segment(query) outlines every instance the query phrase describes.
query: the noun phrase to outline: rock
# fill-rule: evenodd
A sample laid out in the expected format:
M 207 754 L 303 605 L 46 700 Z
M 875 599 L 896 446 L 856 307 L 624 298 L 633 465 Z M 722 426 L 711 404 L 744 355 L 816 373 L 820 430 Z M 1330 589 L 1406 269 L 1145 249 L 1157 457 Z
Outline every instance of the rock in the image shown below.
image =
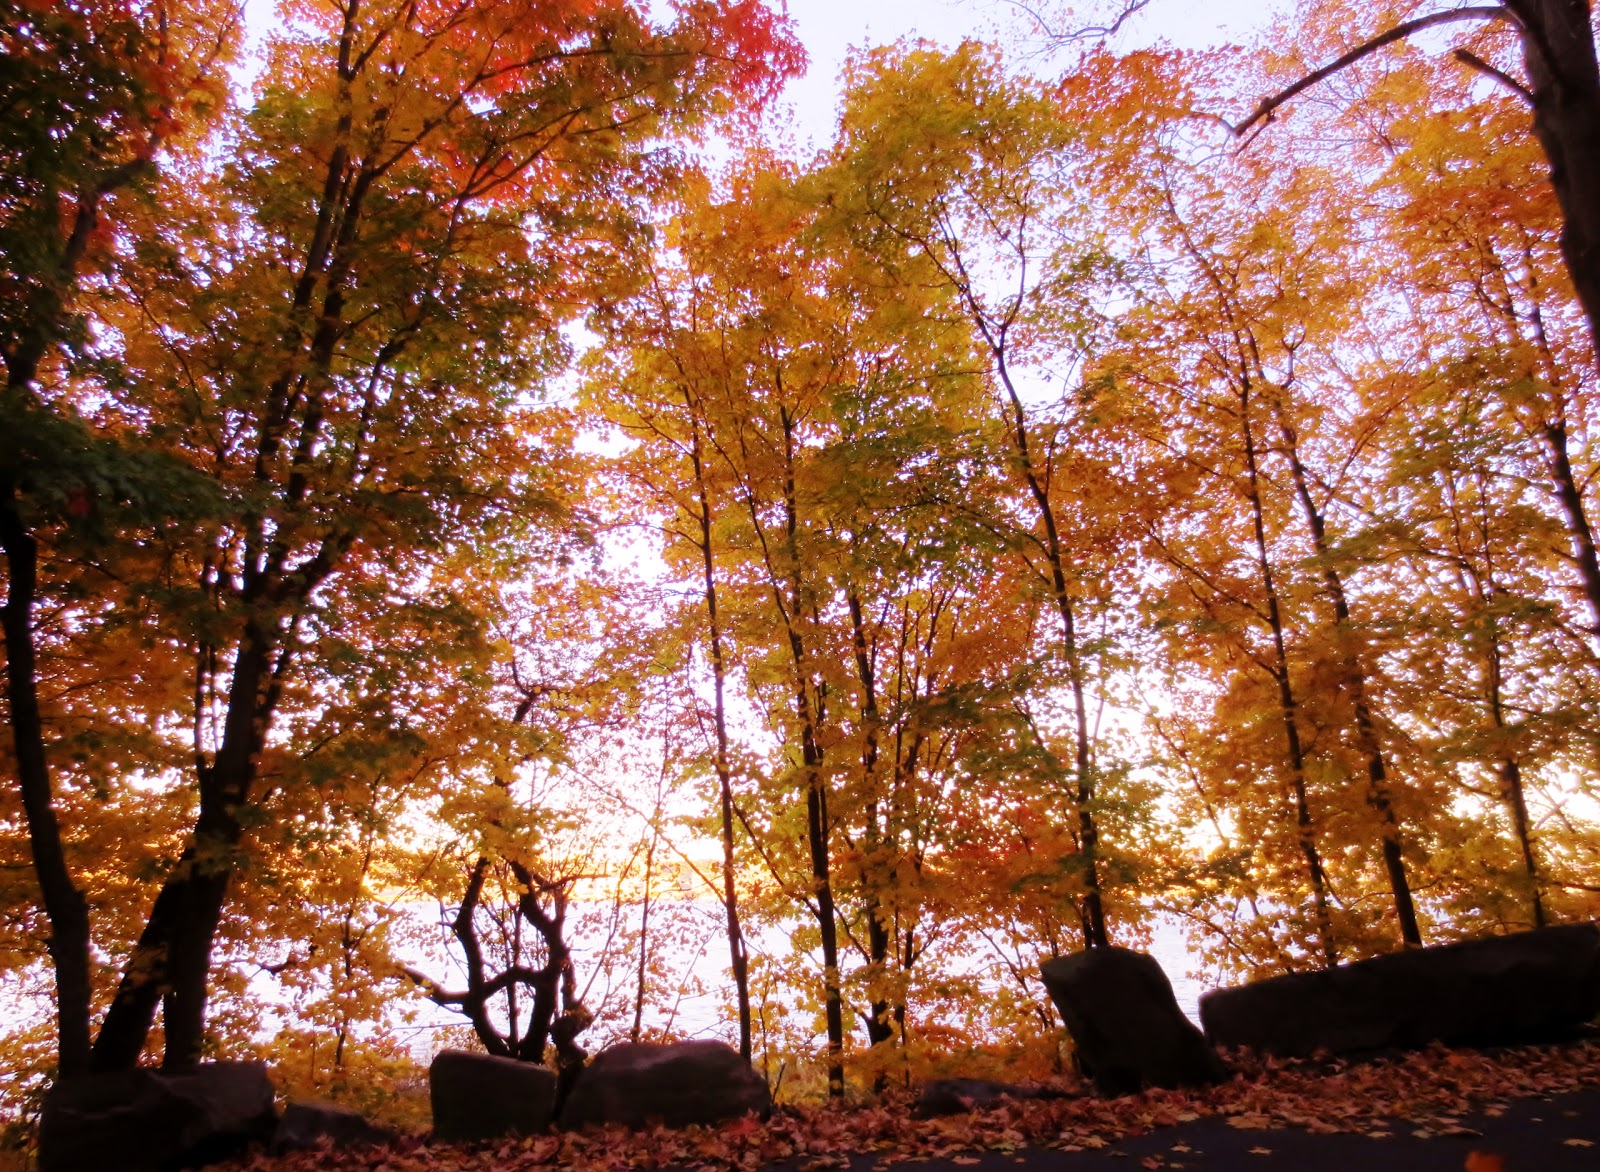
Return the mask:
M 1207 1035 L 1218 1046 L 1245 1046 L 1278 1056 L 1308 1056 L 1320 1050 L 1335 1054 L 1418 1048 L 1432 1042 L 1472 1046 L 1531 1043 L 1568 1037 L 1600 1014 L 1600 927 L 1588 922 L 1401 952 L 1318 971 L 1288 975 L 1203 994 L 1199 1004 Z
M 45 1096 L 39 1130 L 39 1172 L 87 1172 L 94 1169 L 116 1169 L 120 1172 L 155 1172 L 198 1167 L 230 1158 L 253 1142 L 266 1142 L 277 1124 L 273 1085 L 263 1062 L 218 1062 L 176 1073 L 144 1069 L 70 1078 L 52 1088 Z
M 1079 1064 L 1100 1094 L 1110 1096 L 1134 1093 L 1146 1087 L 1176 1088 L 1212 1084 L 1226 1077 L 1226 1070 L 1205 1037 L 1179 1010 L 1169 981 L 1155 959 L 1129 949 L 1109 947 L 1094 949 L 1045 962 L 1040 968 L 1045 984 L 1073 1039 Z
M 373 1124 L 357 1111 L 322 1101 L 292 1101 L 286 1104 L 269 1147 L 270 1153 L 277 1155 L 309 1149 L 326 1140 L 329 1147 L 336 1148 L 384 1144 L 395 1138 L 395 1133 L 389 1129 Z
M 771 1111 L 771 1095 L 764 1079 L 729 1046 L 712 1040 L 669 1044 L 625 1043 L 602 1050 L 582 1071 L 562 1109 L 560 1123 L 563 1128 L 615 1123 L 638 1127 L 657 1122 L 672 1126 L 711 1123 L 753 1112 L 764 1117 Z
M 496 1138 L 514 1133 L 528 1135 L 544 1132 L 551 1123 L 554 1107 L 556 1074 L 545 1067 L 508 1058 L 447 1049 L 435 1057 L 428 1071 L 434 1136 L 445 1141 L 462 1142 Z
M 953 1115 L 991 1107 L 1006 1099 L 1051 1099 L 1068 1097 L 1061 1092 L 1043 1088 L 1029 1087 L 989 1080 L 962 1078 L 934 1079 L 924 1083 L 912 1113 L 921 1118 Z

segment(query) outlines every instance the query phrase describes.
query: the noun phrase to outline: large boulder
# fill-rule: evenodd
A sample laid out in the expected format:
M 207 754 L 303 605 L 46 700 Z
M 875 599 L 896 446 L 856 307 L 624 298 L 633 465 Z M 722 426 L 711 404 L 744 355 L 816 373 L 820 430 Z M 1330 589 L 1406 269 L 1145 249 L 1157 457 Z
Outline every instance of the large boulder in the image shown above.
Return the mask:
M 387 1143 L 395 1137 L 395 1132 L 370 1122 L 359 1112 L 328 1102 L 309 1100 L 287 1102 L 268 1149 L 273 1154 L 282 1154 L 309 1149 L 324 1144 L 332 1149 Z
M 1419 1048 L 1431 1042 L 1473 1046 L 1540 1042 L 1568 1036 L 1600 1014 L 1600 928 L 1591 922 L 1394 953 L 1321 971 L 1294 974 L 1204 994 L 1199 1005 L 1207 1036 L 1218 1046 L 1245 1046 L 1277 1056 L 1308 1056 L 1320 1050 L 1336 1054 Z
M 235 1156 L 251 1143 L 268 1141 L 277 1125 L 273 1085 L 263 1062 L 218 1062 L 175 1073 L 144 1069 L 69 1078 L 56 1085 L 45 1096 L 39 1128 L 39 1172 L 85 1172 L 92 1169 L 116 1169 L 120 1172 L 156 1172 L 199 1167 Z
M 771 1111 L 771 1096 L 765 1080 L 729 1046 L 716 1041 L 695 1041 L 671 1044 L 625 1043 L 601 1051 L 583 1070 L 561 1110 L 560 1123 L 563 1129 L 615 1123 L 638 1128 L 655 1122 L 673 1126 L 711 1123 L 752 1113 L 764 1116 Z
M 1153 957 L 1127 949 L 1106 946 L 1047 961 L 1041 967 L 1042 978 L 1072 1037 L 1079 1065 L 1101 1095 L 1113 1096 L 1134 1093 L 1146 1087 L 1178 1088 L 1211 1084 L 1226 1077 L 1226 1069 L 1201 1032 L 1181 1013 L 1166 975 Z
M 556 1074 L 545 1067 L 508 1058 L 447 1049 L 436 1056 L 430 1066 L 429 1081 L 434 1136 L 444 1141 L 463 1142 L 492 1139 L 512 1134 L 532 1135 L 545 1131 L 551 1123 L 555 1102 Z

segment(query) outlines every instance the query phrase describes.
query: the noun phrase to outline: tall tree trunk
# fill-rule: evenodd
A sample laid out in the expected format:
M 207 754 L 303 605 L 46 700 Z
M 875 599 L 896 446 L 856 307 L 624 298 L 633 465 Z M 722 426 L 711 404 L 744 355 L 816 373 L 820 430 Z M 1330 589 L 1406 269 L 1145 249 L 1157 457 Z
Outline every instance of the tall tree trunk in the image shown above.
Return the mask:
M 70 873 L 56 812 L 37 689 L 37 661 L 31 613 L 37 598 L 38 547 L 18 507 L 16 469 L 0 465 L 0 544 L 7 560 L 8 593 L 1 616 L 7 657 L 7 695 L 20 790 L 35 873 L 50 933 L 47 945 L 56 974 L 59 1072 L 64 1077 L 84 1072 L 92 1064 L 91 1025 L 90 924 L 87 902 Z M 145 144 L 135 156 L 72 193 L 76 210 L 21 312 L 15 336 L 7 338 L 3 356 L 6 373 L 6 413 L 27 411 L 40 366 L 66 326 L 88 244 L 98 227 L 102 201 L 146 172 L 165 138 L 159 130 L 148 126 Z M 46 207 L 59 201 L 63 192 L 48 191 Z
M 748 956 L 740 918 L 735 866 L 735 835 L 731 765 L 726 713 L 726 667 L 718 603 L 713 539 L 711 498 L 704 465 L 701 433 L 695 405 L 686 390 L 685 399 L 691 418 L 691 457 L 697 496 L 703 592 L 707 614 L 714 695 L 713 719 L 715 739 L 714 768 L 717 775 L 722 853 L 723 904 L 731 967 L 736 993 L 741 1057 L 748 1063 L 752 1056 L 752 1018 L 749 987 Z
M 1003 345 L 991 344 L 991 351 L 1010 406 L 1009 426 L 1024 481 L 1031 496 L 1044 532 L 1043 548 L 1049 568 L 1052 596 L 1062 623 L 1062 646 L 1073 700 L 1075 793 L 1077 834 L 1083 893 L 1079 910 L 1085 948 L 1105 947 L 1110 944 L 1104 909 L 1099 859 L 1099 832 L 1093 809 L 1095 790 L 1083 657 L 1079 643 L 1075 610 L 1067 578 L 1065 554 L 1046 476 L 1036 463 L 1026 409 L 1010 375 Z
M 636 969 L 636 986 L 633 1017 L 629 1036 L 631 1041 L 636 1043 L 640 1040 L 648 974 L 649 940 L 649 920 L 652 900 L 653 864 L 659 830 L 652 823 L 650 841 L 646 851 L 643 894 L 641 904 L 640 937 Z M 653 819 L 659 820 L 661 812 L 659 798 Z
M 795 706 L 800 726 L 803 773 L 806 788 L 807 838 L 813 892 L 824 966 L 824 1003 L 828 1050 L 827 1071 L 829 1096 L 836 1099 L 844 1095 L 843 1038 L 843 1011 L 836 908 L 831 885 L 831 826 L 826 779 L 822 769 L 823 753 L 816 736 L 818 712 L 812 704 L 815 685 L 810 676 L 805 645 L 798 625 L 806 606 L 800 578 L 799 521 L 795 479 L 794 418 L 785 407 L 780 412 L 784 443 L 784 486 L 785 532 L 789 602 L 785 611 L 791 655 L 795 673 Z
M 86 1071 L 90 1057 L 90 927 L 87 903 L 70 872 L 56 815 L 39 702 L 32 612 L 37 590 L 37 544 L 19 513 L 13 484 L 0 479 L 0 544 L 7 560 L 8 590 L 0 621 L 3 626 L 7 676 L 7 696 L 18 777 L 34 869 L 50 929 L 48 944 L 56 982 L 58 1059 L 62 1078 Z
M 1312 894 L 1319 949 L 1325 968 L 1335 967 L 1338 957 L 1328 900 L 1327 882 L 1317 843 L 1306 783 L 1304 751 L 1299 732 L 1298 706 L 1291 678 L 1279 596 L 1268 550 L 1255 435 L 1250 415 L 1252 383 L 1247 370 L 1236 370 L 1240 426 L 1246 464 L 1248 502 L 1250 506 L 1258 569 L 1267 606 L 1267 621 L 1273 643 L 1274 656 L 1272 674 L 1277 686 L 1280 714 L 1284 729 L 1289 781 L 1294 804 L 1298 840 Z
M 1546 927 L 1547 922 L 1542 880 L 1519 762 L 1513 754 L 1502 750 L 1497 770 L 1502 795 L 1512 819 L 1513 829 L 1523 864 L 1534 928 Z M 1498 635 L 1491 632 L 1485 652 L 1485 691 L 1492 725 L 1498 733 L 1507 730 L 1503 691 L 1503 658 Z M 1473 572 L 1472 581 L 1481 601 L 1488 602 L 1484 582 Z
M 1322 568 L 1325 590 L 1334 607 L 1334 630 L 1342 682 L 1353 709 L 1358 745 L 1367 763 L 1366 800 L 1379 819 L 1381 848 L 1391 889 L 1403 948 L 1422 947 L 1422 938 L 1403 854 L 1400 830 L 1389 787 L 1386 764 L 1370 705 L 1365 670 L 1354 644 L 1355 636 L 1347 595 L 1327 538 L 1326 520 L 1311 491 L 1308 473 L 1299 453 L 1297 433 L 1281 401 L 1275 404 L 1277 422 L 1299 501 Z
M 883 900 L 874 871 L 883 843 L 879 822 L 880 810 L 875 790 L 879 751 L 879 710 L 876 696 L 877 676 L 866 635 L 864 609 L 859 595 L 852 585 L 847 591 L 847 604 L 851 618 L 853 655 L 862 692 L 861 716 L 864 732 L 862 752 L 863 787 L 869 795 L 862 867 L 866 918 L 868 967 L 878 991 L 870 997 L 866 1027 L 870 1047 L 894 1040 L 891 1000 L 884 994 L 891 940 L 891 926 L 885 922 Z M 888 1071 L 881 1068 L 875 1076 L 874 1090 L 881 1092 L 888 1083 Z M 896 875 L 892 866 L 885 883 L 892 890 Z

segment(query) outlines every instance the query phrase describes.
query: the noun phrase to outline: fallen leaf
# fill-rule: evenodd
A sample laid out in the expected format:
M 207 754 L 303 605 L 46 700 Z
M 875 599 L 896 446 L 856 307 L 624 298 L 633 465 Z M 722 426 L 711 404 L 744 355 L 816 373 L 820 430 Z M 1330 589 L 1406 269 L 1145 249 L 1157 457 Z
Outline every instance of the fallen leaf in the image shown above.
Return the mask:
M 1563 1141 L 1564 1146 L 1579 1147 L 1591 1147 L 1595 1146 L 1594 1141 L 1582 1138 L 1574 1137 Z
M 1467 1156 L 1465 1168 L 1465 1172 L 1504 1172 L 1502 1158 L 1497 1154 L 1473 1151 Z
M 1272 1149 L 1264 1147 L 1258 1146 L 1250 1149 L 1248 1154 L 1267 1156 L 1272 1154 Z
M 953 1164 L 967 1166 L 976 1165 L 981 1162 L 978 1158 L 969 1156 L 956 1156 L 951 1158 L 950 1162 Z

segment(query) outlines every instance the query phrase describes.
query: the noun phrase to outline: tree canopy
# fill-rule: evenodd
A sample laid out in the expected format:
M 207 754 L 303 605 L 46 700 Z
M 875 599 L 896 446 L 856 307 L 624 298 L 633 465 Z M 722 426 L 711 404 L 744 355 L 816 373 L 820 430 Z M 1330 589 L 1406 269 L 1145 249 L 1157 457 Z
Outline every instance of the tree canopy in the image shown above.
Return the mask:
M 325 1096 L 389 1095 L 451 1014 L 490 1052 L 569 1067 L 597 1042 L 683 1033 L 686 1001 L 713 1003 L 707 1027 L 802 1096 L 926 1073 L 953 1051 L 1043 1071 L 1063 1060 L 1038 961 L 1181 929 L 1213 982 L 1315 968 L 1407 947 L 1593 917 L 1600 884 L 1600 559 L 1594 535 L 1599 80 L 1586 7 L 1530 0 L 1455 9 L 1310 0 L 1256 45 L 1122 51 L 1105 36 L 863 48 L 847 68 L 834 142 L 797 159 L 759 113 L 805 60 L 786 17 L 758 0 L 645 5 L 622 0 L 285 0 L 251 86 L 238 80 L 244 9 L 232 0 L 0 0 L 0 495 L 7 736 L 0 745 L 0 981 L 50 1007 L 5 1020 L 4 1064 L 33 1075 L 7 1109 L 52 1077 L 259 1052 Z

